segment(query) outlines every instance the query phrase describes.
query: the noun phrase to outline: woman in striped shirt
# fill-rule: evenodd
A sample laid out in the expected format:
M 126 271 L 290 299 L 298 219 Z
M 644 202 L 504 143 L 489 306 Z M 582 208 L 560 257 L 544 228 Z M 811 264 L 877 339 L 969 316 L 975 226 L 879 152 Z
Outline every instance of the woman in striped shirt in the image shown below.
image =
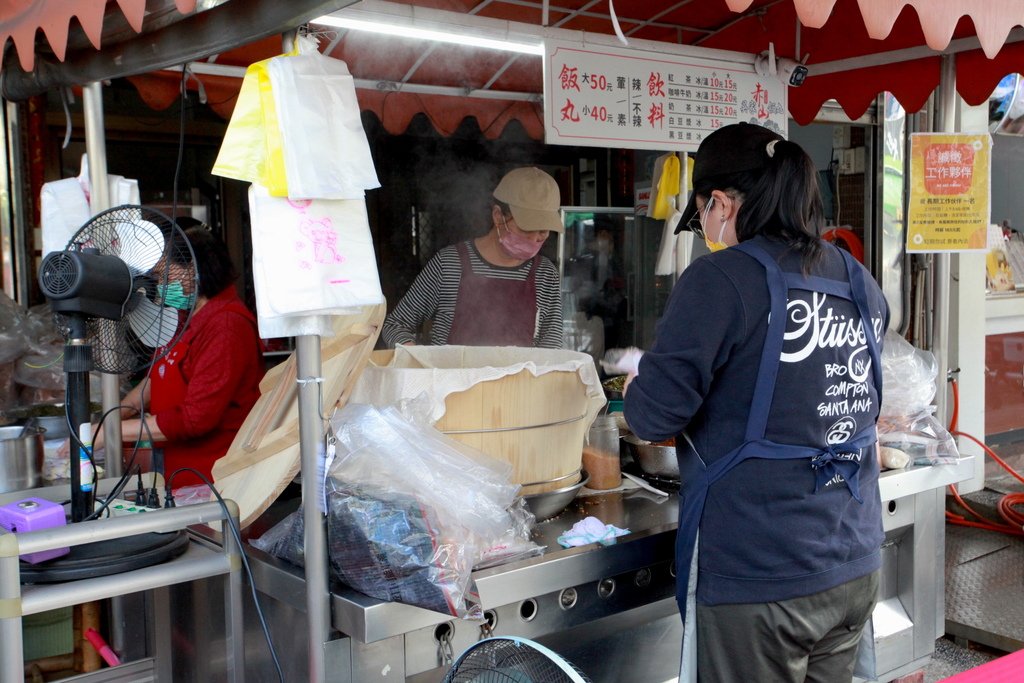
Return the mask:
M 508 172 L 493 192 L 492 228 L 483 236 L 443 248 L 430 260 L 406 294 L 386 318 L 382 331 L 385 342 L 390 346 L 415 343 L 417 333 L 426 321 L 431 321 L 430 344 L 503 345 L 560 348 L 563 341 L 558 272 L 553 263 L 538 253 L 551 232 L 562 232 L 559 188 L 551 176 L 535 167 L 524 167 Z

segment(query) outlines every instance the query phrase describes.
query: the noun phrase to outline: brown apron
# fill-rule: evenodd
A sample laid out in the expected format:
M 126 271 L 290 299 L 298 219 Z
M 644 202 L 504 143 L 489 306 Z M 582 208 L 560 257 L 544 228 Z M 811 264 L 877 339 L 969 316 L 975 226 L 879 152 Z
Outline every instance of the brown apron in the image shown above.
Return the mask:
M 456 244 L 462 270 L 452 326 L 447 339 L 447 344 L 530 347 L 534 345 L 537 312 L 536 295 L 536 273 L 541 256 L 534 256 L 528 277 L 523 281 L 518 281 L 484 277 L 473 272 L 466 242 Z

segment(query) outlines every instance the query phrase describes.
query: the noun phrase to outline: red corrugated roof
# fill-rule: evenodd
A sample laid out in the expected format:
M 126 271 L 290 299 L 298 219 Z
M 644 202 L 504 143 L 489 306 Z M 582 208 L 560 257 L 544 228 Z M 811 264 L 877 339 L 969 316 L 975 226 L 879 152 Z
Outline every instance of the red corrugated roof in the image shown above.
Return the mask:
M 110 6 L 116 5 L 132 29 L 137 33 L 143 31 L 143 22 L 146 15 L 146 0 L 45 0 L 3 0 L 0 4 L 0 46 L 5 46 L 9 39 L 13 42 L 23 69 L 28 72 L 34 69 L 37 31 L 42 30 L 49 48 L 59 61 L 64 61 L 73 19 L 77 21 L 85 35 L 96 49 L 100 49 L 105 17 Z M 194 11 L 197 0 L 173 0 L 178 12 L 184 15 Z
M 629 38 L 716 48 L 758 54 L 774 43 L 776 55 L 806 60 L 811 73 L 802 87 L 789 89 L 789 108 L 797 123 L 811 122 L 825 102 L 835 98 L 853 120 L 861 116 L 880 92 L 891 91 L 908 111 L 918 111 L 939 83 L 939 51 L 950 46 L 958 53 L 958 90 L 970 104 L 983 103 L 1005 74 L 1024 70 L 1024 41 L 1010 31 L 1024 22 L 1024 3 L 1020 0 L 656 0 L 619 0 L 616 10 L 622 30 Z M 355 78 L 374 83 L 381 81 L 541 94 L 542 88 L 541 58 L 444 45 L 429 51 L 425 43 L 351 31 L 339 33 L 330 54 L 346 61 Z M 518 118 L 535 138 L 542 135 L 538 103 L 393 92 L 360 89 L 361 106 L 376 113 L 390 132 L 401 132 L 415 113 L 424 112 L 441 132 L 453 131 L 465 116 L 475 116 L 488 136 L 498 135 L 508 121 Z M 358 7 L 443 10 L 458 18 L 469 15 L 542 27 L 542 0 L 411 0 L 396 3 L 364 2 Z M 559 0 L 550 3 L 547 26 L 589 33 L 613 33 L 607 0 Z M 178 80 L 137 77 L 132 80 L 152 106 L 166 106 L 174 100 Z M 254 48 L 249 46 L 217 56 L 217 63 L 243 65 L 272 55 L 278 47 L 272 40 Z M 218 90 L 215 107 L 227 117 L 233 104 L 231 79 L 199 76 Z M 82 1 L 37 0 L 33 5 L 89 5 Z M 118 0 L 134 12 L 143 0 Z

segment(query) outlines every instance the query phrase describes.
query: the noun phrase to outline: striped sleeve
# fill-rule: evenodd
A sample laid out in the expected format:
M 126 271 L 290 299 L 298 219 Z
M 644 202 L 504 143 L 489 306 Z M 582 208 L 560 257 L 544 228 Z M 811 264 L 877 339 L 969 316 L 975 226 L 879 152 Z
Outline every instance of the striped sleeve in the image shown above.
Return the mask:
M 534 342 L 534 347 L 547 348 L 560 348 L 564 346 L 560 291 L 560 282 L 558 272 L 553 263 L 546 258 L 542 258 L 538 268 L 536 279 L 537 317 L 537 332 Z
M 407 292 L 387 316 L 382 327 L 381 335 L 389 348 L 401 343 L 416 343 L 418 333 L 427 320 L 433 321 L 431 335 L 433 344 L 441 332 L 446 340 L 450 328 L 461 275 L 461 267 L 454 247 L 446 247 L 439 251 L 424 267 Z

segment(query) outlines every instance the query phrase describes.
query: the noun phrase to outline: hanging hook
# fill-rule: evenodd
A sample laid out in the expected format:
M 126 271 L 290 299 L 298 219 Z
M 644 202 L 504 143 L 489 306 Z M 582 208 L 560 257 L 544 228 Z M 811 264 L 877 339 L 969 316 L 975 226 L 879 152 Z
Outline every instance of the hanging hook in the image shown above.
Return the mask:
M 69 107 L 69 96 L 73 99 L 73 92 L 70 87 L 61 87 L 59 91 L 65 117 L 66 126 L 64 139 L 62 145 L 62 149 L 67 149 L 69 144 L 72 130 L 72 125 Z

